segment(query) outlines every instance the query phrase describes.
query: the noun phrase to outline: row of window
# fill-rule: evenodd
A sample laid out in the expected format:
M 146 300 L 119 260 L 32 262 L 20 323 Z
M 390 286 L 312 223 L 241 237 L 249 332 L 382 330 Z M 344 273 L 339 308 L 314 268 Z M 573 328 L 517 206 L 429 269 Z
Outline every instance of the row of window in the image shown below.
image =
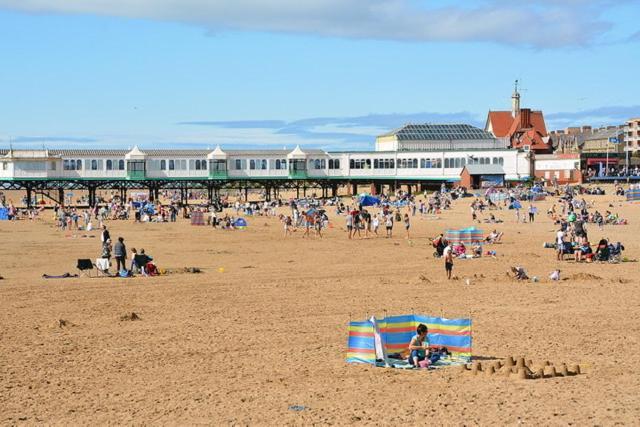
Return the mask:
M 472 157 L 467 158 L 463 157 L 457 158 L 444 158 L 444 168 L 461 168 L 468 164 L 478 164 L 485 165 L 491 164 L 504 165 L 504 158 L 500 157 L 491 158 L 487 157 L 476 158 Z M 397 160 L 397 169 L 415 169 L 420 168 L 424 169 L 435 168 L 442 168 L 442 158 L 432 159 L 402 158 Z M 373 169 L 394 169 L 396 166 L 396 161 L 393 159 L 373 159 Z M 350 159 L 350 169 L 371 169 L 372 163 L 371 159 Z
M 498 165 L 504 165 L 504 158 L 500 157 L 488 158 L 490 157 L 469 157 L 468 162 L 466 157 L 462 157 L 460 158 L 445 158 L 444 165 L 445 168 L 462 168 L 467 164 L 471 165 L 474 164 L 487 165 L 491 164 Z
M 120 160 L 114 159 L 116 160 L 108 159 L 106 161 L 106 170 L 125 170 L 125 161 L 121 159 Z
M 395 169 L 417 169 L 442 168 L 442 158 L 432 159 L 402 158 L 397 160 L 393 159 L 350 159 L 349 165 L 350 169 L 373 169 Z M 277 170 L 287 170 L 287 159 L 268 160 L 264 159 L 235 159 L 234 165 L 236 170 L 266 170 L 270 168 Z M 470 157 L 444 158 L 444 168 L 461 168 L 468 164 L 474 164 L 487 165 L 491 164 L 504 165 L 504 158 L 500 157 Z M 82 160 L 64 159 L 63 164 L 63 170 L 82 170 L 83 166 L 88 170 L 103 170 L 103 159 Z M 172 171 L 177 170 L 187 170 L 187 160 L 148 160 L 148 166 L 150 170 Z M 328 166 L 329 169 L 340 169 L 340 159 L 310 159 L 308 163 L 310 169 L 323 170 Z M 188 162 L 189 170 L 208 170 L 208 160 L 193 159 Z M 105 161 L 106 170 L 125 170 L 125 161 L 108 159 Z

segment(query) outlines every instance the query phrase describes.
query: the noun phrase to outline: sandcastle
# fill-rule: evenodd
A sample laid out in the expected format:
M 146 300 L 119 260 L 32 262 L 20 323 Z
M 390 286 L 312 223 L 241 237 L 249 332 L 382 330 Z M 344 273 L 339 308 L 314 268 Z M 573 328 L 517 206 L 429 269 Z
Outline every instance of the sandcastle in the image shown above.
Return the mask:
M 479 373 L 483 373 L 488 377 L 499 375 L 509 378 L 521 380 L 532 379 L 540 379 L 580 375 L 582 372 L 579 364 L 573 364 L 570 370 L 566 363 L 553 364 L 549 361 L 543 361 L 538 364 L 534 364 L 533 360 L 521 356 L 515 359 L 510 356 L 502 361 L 500 360 L 482 363 L 481 361 L 474 361 L 469 368 L 466 364 L 461 366 L 460 372 L 463 374 L 470 372 L 475 376 Z

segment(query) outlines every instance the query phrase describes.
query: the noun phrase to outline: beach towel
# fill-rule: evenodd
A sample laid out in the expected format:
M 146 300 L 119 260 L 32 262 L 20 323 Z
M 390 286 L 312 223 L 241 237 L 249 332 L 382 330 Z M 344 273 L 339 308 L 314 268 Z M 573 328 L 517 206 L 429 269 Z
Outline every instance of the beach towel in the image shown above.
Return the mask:
M 96 261 L 95 265 L 98 270 L 105 271 L 109 269 L 110 265 L 110 263 L 108 259 L 104 258 L 97 258 Z
M 58 279 L 71 278 L 75 278 L 80 277 L 76 274 L 71 274 L 67 272 L 61 275 L 52 275 L 44 274 L 41 276 L 45 279 Z

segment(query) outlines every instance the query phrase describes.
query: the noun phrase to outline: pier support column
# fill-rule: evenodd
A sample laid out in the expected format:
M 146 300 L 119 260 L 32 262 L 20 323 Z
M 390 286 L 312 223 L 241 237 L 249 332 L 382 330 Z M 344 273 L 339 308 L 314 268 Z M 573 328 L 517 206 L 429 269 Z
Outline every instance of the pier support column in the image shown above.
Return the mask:
M 31 201 L 32 195 L 32 187 L 29 185 L 26 186 L 26 191 L 27 203 L 26 201 L 27 208 L 31 208 L 32 206 L 32 199 Z

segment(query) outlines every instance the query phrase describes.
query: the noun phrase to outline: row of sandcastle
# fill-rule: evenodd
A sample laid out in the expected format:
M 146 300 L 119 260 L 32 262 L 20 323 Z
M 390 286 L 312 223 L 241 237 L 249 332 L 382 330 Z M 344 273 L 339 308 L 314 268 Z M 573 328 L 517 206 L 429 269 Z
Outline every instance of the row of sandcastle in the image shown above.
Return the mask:
M 461 373 L 470 372 L 475 375 L 483 373 L 488 376 L 501 374 L 506 377 L 511 377 L 521 379 L 538 379 L 558 377 L 566 377 L 580 374 L 581 370 L 580 365 L 575 364 L 569 369 L 566 363 L 561 363 L 557 369 L 555 365 L 548 361 L 543 362 L 536 366 L 531 360 L 527 360 L 523 357 L 518 357 L 516 361 L 511 356 L 503 361 L 484 362 L 484 366 L 480 361 L 475 361 L 469 366 L 465 364 L 461 366 Z

